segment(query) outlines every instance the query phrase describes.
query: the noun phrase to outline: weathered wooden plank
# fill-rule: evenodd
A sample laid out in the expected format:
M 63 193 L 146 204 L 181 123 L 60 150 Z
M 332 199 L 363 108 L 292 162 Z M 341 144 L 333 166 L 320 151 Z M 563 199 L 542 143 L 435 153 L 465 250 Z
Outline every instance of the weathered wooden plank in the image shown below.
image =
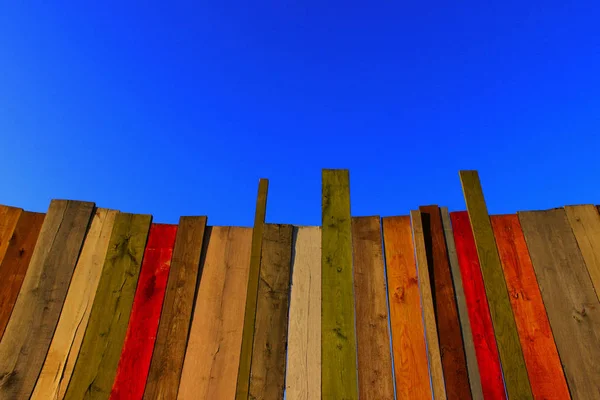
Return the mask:
M 253 229 L 234 227 L 213 227 L 208 229 L 209 240 L 203 266 L 202 278 L 199 286 L 194 315 L 179 388 L 178 399 L 203 399 L 207 400 L 218 399 L 233 399 L 236 391 L 235 382 L 239 367 L 241 342 L 244 325 L 244 311 L 253 237 Z
M 126 400 L 141 400 L 143 396 L 152 356 L 168 279 L 172 256 L 178 225 L 152 224 L 149 231 L 148 240 L 145 250 L 140 274 L 124 343 L 110 397 L 113 400 L 121 399 Z
M 431 381 L 433 392 L 433 398 L 437 400 L 447 398 L 444 380 L 442 363 L 437 330 L 434 304 L 432 296 L 431 282 L 430 277 L 422 221 L 422 217 L 420 211 L 411 211 L 411 219 L 417 266 L 419 288 L 423 313 L 423 317 L 425 328 L 425 334 L 429 358 Z
M 293 229 L 291 225 L 284 225 L 266 224 L 264 228 L 260 272 L 253 350 L 249 393 L 251 399 L 261 399 L 270 400 L 283 399 L 284 395 L 288 320 L 290 285 L 290 275 Z
M 0 291 L 0 340 L 1 340 L 15 304 L 29 265 L 45 215 L 42 213 L 22 212 L 20 215 L 17 225 L 11 234 L 7 248 L 0 266 L 0 282 L 2 282 L 2 288 Z
M 7 251 L 9 244 L 10 240 L 17 225 L 17 223 L 23 211 L 21 208 L 12 207 L 8 206 L 0 205 L 0 265 Z
M 321 400 L 321 227 L 296 227 L 295 232 L 292 273 L 292 282 L 290 298 L 288 337 L 288 360 L 286 372 L 286 400 Z
M 460 177 L 478 255 L 488 301 L 502 367 L 505 385 L 509 398 L 531 399 L 532 394 L 514 317 L 508 296 L 506 285 L 487 209 L 477 171 L 460 171 Z
M 200 265 L 207 218 L 203 216 L 197 217 L 181 217 L 179 222 L 161 315 L 160 321 L 144 395 L 144 400 L 163 399 L 174 399 L 177 395 L 187 344 L 195 297 L 195 293 L 200 273 Z
M 466 364 L 469 377 L 469 382 L 472 396 L 474 400 L 483 400 L 484 397 L 482 388 L 480 375 L 475 348 L 464 290 L 452 227 L 450 216 L 446 207 L 441 207 L 440 210 L 447 247 L 448 256 L 456 300 L 465 353 Z
M 533 394 L 536 399 L 569 399 L 570 396 L 546 312 L 520 223 L 517 215 L 500 215 L 490 217 L 507 285 L 526 364 Z
M 259 184 L 255 213 L 252 244 L 252 251 L 250 261 L 250 267 L 248 279 L 247 296 L 245 308 L 244 327 L 241 345 L 239 367 L 237 378 L 236 393 L 235 400 L 247 400 L 249 396 L 250 373 L 252 361 L 252 350 L 255 325 L 259 278 L 260 274 L 260 265 L 262 241 L 266 212 L 268 188 L 268 179 L 260 179 Z
M 356 307 L 356 322 L 358 357 L 358 373 L 359 395 L 360 399 L 394 399 L 394 390 L 388 321 L 385 275 L 382 251 L 382 242 L 380 216 L 372 217 L 358 217 L 352 218 L 352 232 L 354 275 L 354 287 Z
M 73 274 L 62 311 L 47 355 L 33 393 L 32 398 L 41 400 L 63 398 L 70 380 L 86 329 L 108 247 L 109 241 L 117 211 L 98 208 L 95 211 Z
M 563 208 L 545 211 L 522 212 L 518 214 L 544 303 L 572 397 L 576 399 L 593 399 L 600 398 L 600 316 L 600 306 L 588 272 L 571 227 Z
M 417 271 L 410 220 L 408 216 L 383 218 L 383 231 L 389 298 L 390 317 L 397 398 L 407 400 L 431 400 L 432 396 L 430 382 L 427 351 L 425 339 Z
M 355 317 L 353 289 L 352 248 L 350 203 L 349 176 L 348 170 L 323 170 L 322 177 L 322 341 L 322 400 L 336 400 L 340 399 L 351 400 L 358 398 L 358 381 L 356 365 L 357 352 L 355 330 Z
M 121 213 L 116 215 L 104 264 L 81 347 L 65 396 L 66 400 L 74 400 L 108 398 L 113 384 L 127 329 L 145 247 L 152 217 L 148 215 Z

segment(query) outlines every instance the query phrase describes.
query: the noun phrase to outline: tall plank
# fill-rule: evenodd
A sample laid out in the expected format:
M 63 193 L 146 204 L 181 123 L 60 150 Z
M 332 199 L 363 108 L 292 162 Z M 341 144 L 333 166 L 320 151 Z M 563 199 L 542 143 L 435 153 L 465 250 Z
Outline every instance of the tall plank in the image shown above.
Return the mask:
M 422 316 L 417 270 L 411 228 L 410 217 L 406 216 L 383 218 L 383 231 L 389 298 L 390 317 L 392 336 L 392 342 L 397 398 L 405 400 L 430 400 L 432 396 L 429 374 L 427 353 Z
M 292 280 L 290 298 L 288 337 L 288 359 L 286 371 L 286 400 L 321 400 L 321 227 L 295 227 L 294 250 L 292 256 Z
M 32 398 L 41 400 L 63 398 L 70 380 L 87 325 L 108 248 L 109 241 L 117 211 L 99 208 L 95 211 L 78 260 L 72 278 L 62 311 L 47 355 L 33 393 Z
M 503 273 L 487 209 L 477 171 L 460 171 L 460 177 L 475 242 L 485 287 L 502 367 L 505 384 L 509 398 L 530 399 L 532 394 L 523 355 Z
M 509 293 L 531 385 L 533 394 L 536 399 L 548 399 L 552 398 L 569 399 L 570 395 L 543 302 L 520 223 L 517 215 L 490 216 Z
M 160 399 L 173 399 L 177 396 L 191 322 L 195 293 L 200 273 L 200 264 L 207 219 L 204 215 L 197 217 L 181 217 L 179 222 L 161 315 L 159 326 L 143 398 L 147 400 Z
M 440 211 L 437 205 L 420 207 L 429 268 L 434 301 L 436 322 L 439 336 L 440 348 L 446 391 L 448 399 L 466 400 L 472 398 L 470 390 L 463 343 L 455 296 Z
M 474 342 L 465 295 L 453 232 L 449 213 L 447 207 L 441 207 L 440 209 L 447 248 L 452 278 L 456 299 L 458 313 L 465 352 L 465 356 L 469 378 L 469 382 L 472 396 L 474 400 L 482 400 L 484 399 Z
M 17 223 L 23 211 L 22 209 L 8 206 L 0 205 L 0 265 L 7 251 L 9 244 L 10 240 L 17 225 Z
M 576 399 L 593 399 L 600 398 L 600 316 L 600 305 L 573 232 L 563 209 L 518 213 L 544 303 L 572 397 Z
M 148 234 L 152 217 L 148 215 L 121 213 L 116 215 L 103 268 L 79 354 L 64 399 L 73 400 L 107 398 L 110 394 L 126 333 Z
M 255 325 L 259 278 L 260 274 L 260 266 L 262 239 L 266 212 L 268 188 L 268 179 L 260 179 L 259 184 L 255 213 L 249 274 L 246 292 L 247 296 L 245 308 L 244 327 L 241 345 L 239 367 L 236 389 L 236 400 L 247 400 L 249 396 L 250 373 L 252 361 L 252 350 Z
M 110 397 L 112 399 L 141 400 L 143 396 L 157 333 L 171 262 L 172 255 L 177 231 L 177 225 L 152 224 L 149 231 L 148 240 L 145 250 L 140 274 L 132 308 L 131 315 L 124 343 Z
M 358 355 L 359 397 L 363 399 L 371 399 L 375 400 L 394 399 L 394 393 L 387 308 L 385 274 L 382 251 L 381 225 L 379 216 L 372 217 L 358 217 L 352 218 L 352 232 L 354 275 L 354 287 L 356 306 L 356 322 Z
M 77 259 L 79 255 L 94 207 L 94 203 L 58 200 L 52 200 L 43 225 L 35 249 L 18 297 L 0 345 L 0 399 L 12 400 L 29 398 L 41 369 L 54 333 Z
M 357 355 L 353 287 L 352 252 L 349 175 L 348 170 L 323 170 L 322 177 L 322 323 L 322 399 L 327 400 L 345 399 L 349 400 L 358 399 L 358 380 L 356 367 Z
M 229 227 L 211 227 L 209 231 L 209 240 L 203 267 L 203 271 L 195 307 L 195 314 L 193 319 L 177 399 L 209 400 L 216 399 L 233 399 L 236 391 L 235 382 L 240 360 L 240 348 L 244 323 L 244 311 L 253 236 L 253 230 L 249 228 Z M 161 397 L 170 399 L 175 397 Z

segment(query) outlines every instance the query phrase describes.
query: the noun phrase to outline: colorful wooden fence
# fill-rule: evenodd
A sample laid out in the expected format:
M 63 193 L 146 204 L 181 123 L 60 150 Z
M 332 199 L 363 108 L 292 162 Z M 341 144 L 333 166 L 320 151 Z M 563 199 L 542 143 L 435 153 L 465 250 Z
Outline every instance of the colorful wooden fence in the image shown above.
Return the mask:
M 178 225 L 152 224 L 152 217 L 99 208 L 89 202 L 53 200 L 46 215 L 0 205 L 0 400 L 45 399 L 226 399 L 350 400 L 355 399 L 600 399 L 600 214 L 596 206 L 588 205 L 489 216 L 477 172 L 460 171 L 467 211 L 452 212 L 431 204 L 397 217 L 351 217 L 348 170 L 323 170 L 322 227 L 308 227 L 265 223 L 268 182 L 260 180 L 254 228 L 207 226 L 207 217 L 181 217 Z

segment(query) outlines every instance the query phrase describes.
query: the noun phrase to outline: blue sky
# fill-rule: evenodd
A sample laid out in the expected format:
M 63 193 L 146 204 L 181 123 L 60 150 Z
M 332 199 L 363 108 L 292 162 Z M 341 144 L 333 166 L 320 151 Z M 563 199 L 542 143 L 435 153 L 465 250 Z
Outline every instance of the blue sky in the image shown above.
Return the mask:
M 503 213 L 581 203 L 600 203 L 599 129 L 600 125 L 600 2 L 581 1 L 568 5 L 552 1 L 458 2 L 283 2 L 80 2 L 7 2 L 0 16 L 0 165 L 2 172 L 0 203 L 44 212 L 51 198 L 93 200 L 100 206 L 154 215 L 156 222 L 176 222 L 180 215 L 208 214 L 210 224 L 252 225 L 258 178 L 270 178 L 268 222 L 320 224 L 321 168 L 350 168 L 353 215 L 402 215 L 421 205 L 435 203 L 449 206 L 451 210 L 464 209 L 458 169 L 479 169 L 490 212 Z

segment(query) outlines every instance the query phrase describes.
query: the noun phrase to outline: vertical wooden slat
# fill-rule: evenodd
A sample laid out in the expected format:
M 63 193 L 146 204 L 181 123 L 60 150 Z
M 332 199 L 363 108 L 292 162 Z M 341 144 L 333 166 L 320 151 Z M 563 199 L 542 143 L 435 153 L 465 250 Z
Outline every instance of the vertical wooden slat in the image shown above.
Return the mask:
M 397 398 L 405 400 L 431 400 L 432 396 L 429 373 L 428 360 L 424 330 L 416 264 L 410 219 L 408 216 L 383 218 L 383 230 L 389 300 L 393 355 Z
M 376 400 L 394 399 L 394 392 L 388 323 L 385 276 L 382 249 L 381 224 L 379 216 L 372 217 L 360 217 L 352 218 L 352 232 L 354 275 L 354 289 L 356 305 L 356 320 L 358 359 L 358 372 L 359 394 L 360 399 L 371 399 Z
M 10 240 L 17 225 L 17 223 L 23 211 L 22 209 L 8 206 L 0 205 L 0 266 L 7 251 L 9 244 Z
M 358 398 L 357 357 L 353 287 L 352 252 L 349 175 L 348 170 L 323 170 L 322 179 L 322 334 L 322 400 L 336 400 L 341 399 L 352 400 Z
M 197 297 L 192 325 L 185 357 L 177 399 L 203 400 L 222 399 L 233 399 L 236 391 L 235 380 L 238 372 L 240 357 L 240 349 L 244 324 L 244 311 L 253 236 L 252 229 L 235 227 L 212 227 L 207 230 L 208 244 L 203 264 L 203 270 Z M 158 397 L 172 399 L 176 397 Z
M 488 301 L 499 352 L 506 388 L 509 398 L 531 399 L 532 394 L 514 317 L 508 296 L 506 285 L 487 209 L 477 171 L 460 171 L 461 182 L 474 237 Z
M 600 329 L 600 306 L 588 272 L 571 227 L 563 208 L 545 211 L 522 212 L 518 214 L 556 343 L 571 394 L 574 399 L 593 399 L 600 398 Z

